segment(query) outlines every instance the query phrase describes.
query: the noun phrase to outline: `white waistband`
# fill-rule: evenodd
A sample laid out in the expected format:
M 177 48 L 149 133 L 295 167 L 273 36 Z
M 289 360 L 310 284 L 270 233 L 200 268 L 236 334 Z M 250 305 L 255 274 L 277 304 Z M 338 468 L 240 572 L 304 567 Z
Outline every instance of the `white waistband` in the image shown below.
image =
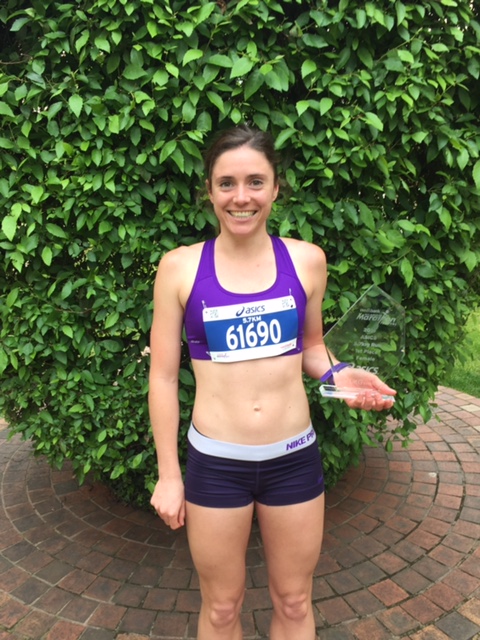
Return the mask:
M 203 435 L 191 424 L 188 433 L 188 440 L 196 450 L 204 454 L 223 458 L 257 462 L 272 459 L 295 452 L 316 442 L 316 434 L 311 423 L 307 429 L 294 437 L 270 444 L 262 445 L 246 445 L 226 442 L 213 439 Z

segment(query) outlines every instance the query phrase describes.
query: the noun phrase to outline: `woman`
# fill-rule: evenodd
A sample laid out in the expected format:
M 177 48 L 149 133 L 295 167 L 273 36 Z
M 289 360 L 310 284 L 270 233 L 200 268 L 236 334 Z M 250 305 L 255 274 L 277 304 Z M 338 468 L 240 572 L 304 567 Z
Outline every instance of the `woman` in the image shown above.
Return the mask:
M 154 317 L 151 336 L 150 412 L 158 459 L 159 479 L 150 502 L 164 522 L 174 530 L 186 524 L 192 557 L 199 575 L 202 600 L 198 628 L 198 640 L 241 640 L 240 612 L 245 590 L 245 558 L 254 508 L 263 539 L 273 609 L 270 640 L 314 640 L 315 630 L 312 602 L 312 577 L 320 553 L 324 520 L 324 492 L 321 462 L 302 378 L 302 371 L 315 378 L 328 377 L 330 365 L 323 340 L 321 310 L 327 275 L 324 251 L 301 240 L 274 238 L 267 233 L 267 220 L 279 190 L 273 143 L 268 135 L 241 125 L 222 134 L 206 155 L 207 189 L 221 230 L 215 240 L 172 250 L 160 260 L 154 294 Z M 182 327 L 185 326 L 196 383 L 185 484 L 182 479 L 177 450 L 179 412 L 177 391 Z M 335 382 L 366 389 L 357 399 L 348 401 L 350 406 L 381 410 L 393 405 L 381 395 L 396 393 L 375 376 L 360 370 L 339 366 Z

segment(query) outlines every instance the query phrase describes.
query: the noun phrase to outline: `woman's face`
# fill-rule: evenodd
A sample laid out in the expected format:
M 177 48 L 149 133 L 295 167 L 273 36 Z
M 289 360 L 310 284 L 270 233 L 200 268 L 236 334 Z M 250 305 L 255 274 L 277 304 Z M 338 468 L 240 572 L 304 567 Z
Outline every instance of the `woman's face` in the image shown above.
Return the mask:
M 264 226 L 270 213 L 272 205 L 278 193 L 278 186 L 276 182 L 273 168 L 264 154 L 246 145 L 225 152 L 219 156 L 213 167 L 211 178 L 207 183 L 208 192 L 222 231 L 228 231 L 235 234 L 247 235 Z

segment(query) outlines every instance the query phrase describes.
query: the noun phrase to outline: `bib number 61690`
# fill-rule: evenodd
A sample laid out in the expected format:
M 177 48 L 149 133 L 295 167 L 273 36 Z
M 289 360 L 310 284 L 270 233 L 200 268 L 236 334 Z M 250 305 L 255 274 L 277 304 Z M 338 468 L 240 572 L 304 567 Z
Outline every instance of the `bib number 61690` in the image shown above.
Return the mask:
M 231 325 L 228 329 L 226 335 L 226 341 L 227 345 L 230 350 L 235 350 L 239 348 L 243 349 L 249 347 L 263 346 L 268 343 L 273 344 L 278 344 L 281 340 L 281 329 L 280 322 L 274 318 L 268 324 L 264 321 L 253 323 L 235 325 Z

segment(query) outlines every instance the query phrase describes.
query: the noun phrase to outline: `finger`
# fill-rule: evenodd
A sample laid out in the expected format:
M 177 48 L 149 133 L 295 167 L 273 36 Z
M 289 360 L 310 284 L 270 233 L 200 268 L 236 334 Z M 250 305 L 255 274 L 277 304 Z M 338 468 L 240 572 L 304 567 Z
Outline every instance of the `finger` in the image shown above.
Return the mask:
M 179 516 L 178 521 L 180 526 L 184 526 L 185 522 L 186 511 L 185 507 L 185 503 L 183 503 L 179 513 Z

